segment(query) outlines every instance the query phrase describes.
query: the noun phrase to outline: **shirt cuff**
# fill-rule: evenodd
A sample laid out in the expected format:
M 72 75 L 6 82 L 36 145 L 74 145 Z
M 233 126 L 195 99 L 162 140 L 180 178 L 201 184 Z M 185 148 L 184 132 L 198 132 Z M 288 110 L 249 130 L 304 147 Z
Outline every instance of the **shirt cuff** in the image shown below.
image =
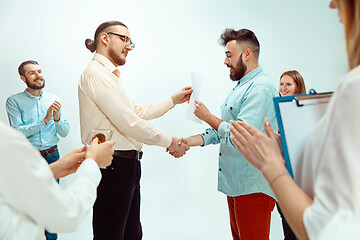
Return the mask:
M 90 174 L 96 183 L 97 186 L 100 182 L 101 178 L 101 173 L 98 165 L 93 159 L 87 158 L 89 159 L 85 159 L 76 172 L 78 174 L 87 173 L 85 174 Z
M 38 124 L 40 127 L 40 129 L 44 128 L 47 124 L 46 125 L 43 119 L 41 119 L 41 121 L 40 119 Z
M 168 109 L 170 109 L 174 107 L 175 105 L 173 101 L 171 96 L 167 98 L 160 102 L 165 105 L 163 106 Z
M 203 137 L 204 143 L 203 147 L 204 146 L 206 146 L 210 144 L 216 144 L 216 142 L 213 137 L 211 133 L 211 130 L 209 129 L 207 129 L 204 133 L 198 134 Z
M 171 145 L 172 141 L 172 137 L 169 135 L 165 133 L 160 132 L 160 140 L 157 145 L 160 146 L 165 147 L 163 148 L 167 148 Z
M 221 123 L 218 128 L 218 134 L 221 139 L 226 137 L 226 133 L 229 129 L 229 123 L 228 123 L 224 121 L 222 122 Z

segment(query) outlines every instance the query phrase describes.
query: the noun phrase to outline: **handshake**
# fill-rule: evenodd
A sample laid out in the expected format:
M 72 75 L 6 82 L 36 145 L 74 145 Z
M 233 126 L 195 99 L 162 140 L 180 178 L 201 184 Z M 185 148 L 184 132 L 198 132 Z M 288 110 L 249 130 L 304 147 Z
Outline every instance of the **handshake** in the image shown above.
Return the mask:
M 180 138 L 172 137 L 172 141 L 170 146 L 166 149 L 166 152 L 170 152 L 168 153 L 176 158 L 179 158 L 185 155 L 186 153 L 190 148 L 188 145 L 186 138 Z

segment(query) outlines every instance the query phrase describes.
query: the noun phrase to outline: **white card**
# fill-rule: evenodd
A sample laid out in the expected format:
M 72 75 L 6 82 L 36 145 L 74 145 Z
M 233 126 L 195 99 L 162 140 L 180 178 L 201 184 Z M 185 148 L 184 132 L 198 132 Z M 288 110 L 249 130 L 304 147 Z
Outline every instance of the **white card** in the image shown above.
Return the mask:
M 189 103 L 187 114 L 187 118 L 191 120 L 201 124 L 202 122 L 199 118 L 195 116 L 194 112 L 195 108 L 195 100 L 198 100 L 200 95 L 200 91 L 202 86 L 203 78 L 204 80 L 204 75 L 199 73 L 191 72 L 192 86 L 193 90 Z

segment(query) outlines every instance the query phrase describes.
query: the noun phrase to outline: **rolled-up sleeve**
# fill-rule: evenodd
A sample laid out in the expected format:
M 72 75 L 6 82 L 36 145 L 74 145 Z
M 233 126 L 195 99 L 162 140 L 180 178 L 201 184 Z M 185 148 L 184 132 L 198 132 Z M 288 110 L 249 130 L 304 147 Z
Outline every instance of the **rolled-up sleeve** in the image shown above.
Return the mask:
M 216 130 L 212 128 L 207 128 L 206 131 L 200 134 L 203 137 L 204 141 L 204 145 L 202 146 L 206 146 L 210 144 L 216 144 L 220 143 L 220 138 Z
M 55 122 L 55 127 L 58 134 L 62 137 L 66 137 L 69 132 L 70 128 L 70 126 L 68 120 L 67 120 L 65 112 L 61 109 L 60 114 L 60 120 L 57 122 Z

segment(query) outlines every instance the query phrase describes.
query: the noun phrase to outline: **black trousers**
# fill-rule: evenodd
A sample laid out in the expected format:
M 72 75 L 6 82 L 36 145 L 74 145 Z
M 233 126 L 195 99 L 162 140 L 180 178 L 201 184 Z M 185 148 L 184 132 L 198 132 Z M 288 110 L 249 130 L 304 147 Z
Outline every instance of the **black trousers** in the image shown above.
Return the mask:
M 136 159 L 130 159 L 117 156 L 113 156 L 112 164 L 105 169 L 101 169 L 102 178 L 97 190 L 97 197 L 93 209 L 93 230 L 94 240 L 138 240 L 142 239 L 142 229 L 140 221 L 140 190 L 141 162 Z
M 277 204 L 279 203 L 276 203 L 278 211 L 282 219 L 282 223 L 284 235 L 284 240 L 297 240 L 297 239 L 294 233 L 288 224 L 284 216 L 283 215 L 279 205 Z

